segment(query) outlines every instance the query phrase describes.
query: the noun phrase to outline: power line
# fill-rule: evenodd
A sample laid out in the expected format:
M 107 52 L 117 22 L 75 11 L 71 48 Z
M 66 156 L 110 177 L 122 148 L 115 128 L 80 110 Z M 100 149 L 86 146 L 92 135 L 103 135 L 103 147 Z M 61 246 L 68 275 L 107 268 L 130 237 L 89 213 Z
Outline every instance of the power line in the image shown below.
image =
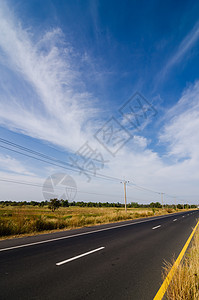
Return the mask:
M 118 181 L 122 182 L 121 178 L 114 177 L 99 173 L 95 174 L 94 175 L 92 171 L 79 167 L 80 166 L 77 167 L 68 162 L 63 161 L 56 158 L 37 151 L 31 149 L 12 142 L 8 140 L 1 138 L 0 139 L 0 143 L 4 144 L 4 146 L 0 144 L 0 147 L 5 149 L 16 153 L 48 164 L 64 169 L 79 173 L 79 174 L 83 173 L 87 173 L 91 176 L 97 178 L 105 180 Z M 132 188 L 136 188 L 136 189 L 145 191 L 161 195 L 162 193 L 163 192 L 154 191 L 154 190 L 143 187 L 131 182 L 128 182 L 128 186 Z M 177 196 L 173 196 L 166 193 L 165 194 L 164 192 L 165 196 L 174 198 Z M 30 183 L 26 184 L 30 186 Z M 16 149 L 11 149 L 14 148 Z M 186 200 L 181 200 L 184 201 Z
M 38 187 L 42 188 L 44 186 L 42 185 L 37 183 L 33 183 L 25 181 L 19 181 L 10 179 L 6 179 L 0 178 L 0 181 L 10 183 L 19 184 L 29 186 Z M 79 193 L 95 195 L 103 196 L 116 197 L 121 197 L 122 199 L 123 195 L 121 194 L 108 194 L 100 193 L 90 192 L 79 190 L 77 188 L 77 192 Z M 140 201 L 144 201 L 146 199 L 140 199 L 136 198 L 128 197 L 128 199 Z M 55 186 L 54 189 L 57 189 L 61 190 L 66 189 L 67 186 L 63 187 L 60 186 L 58 187 Z M 68 186 L 71 189 L 75 189 L 74 187 Z M 50 189 L 53 186 L 49 186 Z M 46 184 L 45 187 L 48 187 Z
M 134 187 L 138 189 L 143 190 L 157 194 L 162 194 L 162 193 L 162 192 L 155 191 L 144 187 L 140 186 L 136 184 L 130 183 L 129 185 L 130 187 Z M 163 193 L 163 194 L 167 197 L 175 198 L 176 196 L 168 194 L 169 193 Z
M 15 148 L 17 148 L 23 151 L 28 152 L 30 153 L 46 159 L 61 163 L 62 164 L 67 165 L 71 167 L 71 163 L 68 163 L 64 161 L 58 160 L 58 159 L 48 155 L 46 155 L 42 153 L 31 149 L 20 145 L 12 142 L 5 139 L 0 138 L 0 142 L 6 144 Z
M 159 194 L 161 193 L 147 188 L 145 188 L 136 184 L 130 182 L 128 186 L 132 188 L 133 187 L 137 188 L 138 189 L 143 190 L 154 193 Z
M 94 175 L 92 171 L 79 167 L 75 168 L 76 167 L 67 162 L 62 161 L 50 156 L 48 156 L 44 154 L 30 149 L 17 144 L 11 142 L 7 140 L 0 138 L 0 142 L 12 147 L 22 150 L 22 151 L 30 153 L 38 156 L 43 158 L 40 158 L 30 155 L 26 153 L 21 152 L 17 150 L 12 149 L 8 147 L 0 145 L 0 147 L 13 152 L 23 155 L 27 157 L 35 159 L 42 162 L 47 163 L 52 165 L 57 166 L 61 168 L 80 173 L 82 172 L 85 173 L 89 173 L 91 176 L 102 179 L 111 180 L 121 181 L 121 178 L 119 178 L 107 175 L 101 174 L 102 173 L 95 174 Z M 44 157 L 45 159 L 45 160 L 43 159 Z
M 20 184 L 29 186 L 40 187 L 40 188 L 44 186 L 43 185 L 35 183 L 32 183 L 24 181 L 19 181 L 8 179 L 4 179 L 0 178 L 0 181 L 11 183 Z M 97 195 L 103 196 L 107 196 L 116 197 L 121 196 L 122 198 L 122 195 L 118 194 L 120 195 L 115 195 L 99 193 L 91 192 L 82 191 L 77 189 L 77 192 L 81 193 Z M 76 190 L 76 188 L 71 186 L 68 186 L 63 187 L 59 186 L 59 187 L 54 186 L 54 189 L 61 189 L 63 190 L 67 188 L 68 187 L 68 188 Z M 45 188 L 48 188 L 48 187 L 45 183 Z M 49 188 L 53 188 L 52 187 L 50 184 L 49 187 Z

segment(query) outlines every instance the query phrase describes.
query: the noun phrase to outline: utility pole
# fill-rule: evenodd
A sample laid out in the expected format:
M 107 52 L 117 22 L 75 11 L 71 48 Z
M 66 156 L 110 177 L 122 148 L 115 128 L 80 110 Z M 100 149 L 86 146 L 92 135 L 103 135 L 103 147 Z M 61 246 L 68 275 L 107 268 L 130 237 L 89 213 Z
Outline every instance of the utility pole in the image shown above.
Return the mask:
M 163 210 L 163 197 L 164 193 L 162 192 L 161 191 L 161 196 L 162 208 Z
M 175 203 L 176 209 L 177 211 L 177 207 L 176 196 L 175 198 Z
M 122 182 L 120 182 L 124 184 L 124 193 L 125 207 L 125 212 L 127 212 L 127 203 L 126 190 L 126 184 L 130 182 L 125 180 Z

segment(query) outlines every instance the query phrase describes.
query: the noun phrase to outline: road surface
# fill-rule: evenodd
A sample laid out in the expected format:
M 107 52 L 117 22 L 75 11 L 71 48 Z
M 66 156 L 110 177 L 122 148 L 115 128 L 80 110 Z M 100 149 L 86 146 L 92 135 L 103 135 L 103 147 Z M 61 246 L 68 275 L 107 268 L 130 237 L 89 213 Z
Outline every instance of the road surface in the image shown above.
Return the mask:
M 27 299 L 68 299 L 98 299 L 102 300 L 109 299 L 133 299 L 138 300 L 153 299 L 162 282 L 161 274 L 164 260 L 171 261 L 173 256 L 177 257 L 193 229 L 199 216 L 199 211 L 190 211 L 165 216 L 142 219 L 67 231 L 10 240 L 0 241 L 0 299 Z

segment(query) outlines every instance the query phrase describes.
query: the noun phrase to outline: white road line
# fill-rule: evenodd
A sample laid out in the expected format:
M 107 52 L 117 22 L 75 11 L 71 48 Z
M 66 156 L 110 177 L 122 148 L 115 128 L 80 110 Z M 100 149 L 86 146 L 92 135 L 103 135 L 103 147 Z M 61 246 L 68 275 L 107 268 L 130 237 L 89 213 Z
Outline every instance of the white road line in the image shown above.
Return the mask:
M 178 220 L 176 219 L 173 220 L 174 222 Z
M 56 263 L 57 266 L 59 266 L 63 264 L 67 263 L 80 258 L 93 253 L 101 250 L 105 248 L 106 247 L 101 247 L 90 251 L 74 257 L 68 259 L 60 262 Z
M 181 216 L 184 218 L 186 216 Z
M 139 224 L 149 222 L 166 218 L 171 217 L 171 215 L 165 216 L 155 217 L 155 218 L 147 220 L 140 221 L 132 223 L 124 224 L 111 227 L 100 229 L 95 230 L 87 232 L 80 233 L 72 235 L 56 238 L 40 241 L 21 245 L 4 248 L 0 249 L 0 252 L 26 247 L 31 246 L 52 242 L 60 240 L 67 239 L 80 236 L 85 235 L 91 234 L 104 231 L 115 229 L 128 226 Z
M 159 226 L 156 226 L 152 228 L 153 230 L 158 228 L 162 226 L 161 225 L 157 225 Z

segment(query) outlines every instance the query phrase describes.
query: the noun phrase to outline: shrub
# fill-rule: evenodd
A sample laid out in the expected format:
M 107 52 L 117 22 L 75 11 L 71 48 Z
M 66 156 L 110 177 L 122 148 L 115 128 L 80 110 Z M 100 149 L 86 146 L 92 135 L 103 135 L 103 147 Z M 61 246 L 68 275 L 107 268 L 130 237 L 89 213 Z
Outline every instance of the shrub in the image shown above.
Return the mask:
M 51 198 L 49 205 L 48 203 L 48 208 L 52 210 L 52 212 L 53 212 L 61 206 L 61 204 L 60 200 L 59 200 L 56 198 L 52 199 Z

